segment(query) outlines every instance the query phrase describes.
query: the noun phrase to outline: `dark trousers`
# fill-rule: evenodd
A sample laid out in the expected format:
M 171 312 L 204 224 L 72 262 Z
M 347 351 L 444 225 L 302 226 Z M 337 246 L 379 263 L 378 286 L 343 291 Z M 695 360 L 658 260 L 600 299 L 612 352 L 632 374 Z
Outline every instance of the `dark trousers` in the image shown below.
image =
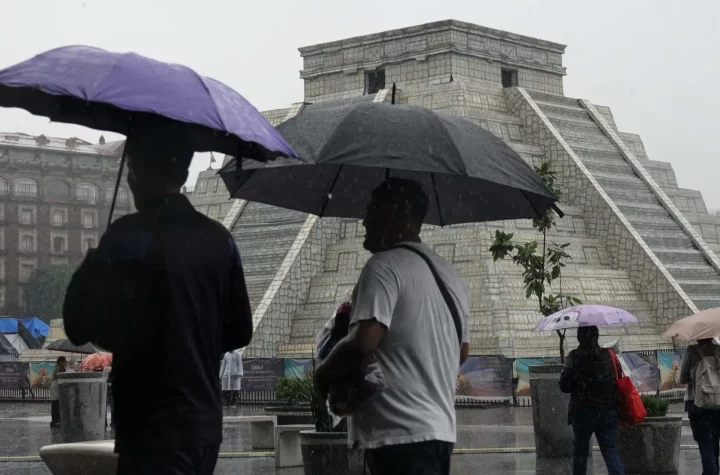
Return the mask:
M 213 475 L 219 452 L 219 445 L 199 448 L 169 449 L 154 449 L 139 447 L 128 448 L 124 447 L 119 451 L 117 475 Z
M 60 424 L 60 413 L 59 400 L 51 400 L 51 427 L 58 427 Z
M 448 442 L 436 441 L 423 442 L 399 445 L 392 445 L 366 451 L 366 458 L 368 467 L 372 475 L 449 475 L 451 455 L 453 450 L 453 444 Z
M 591 437 L 594 433 L 600 447 L 609 475 L 624 475 L 624 468 L 620 458 L 617 444 L 618 434 L 618 417 L 616 409 L 606 410 L 596 410 L 588 407 L 587 409 L 573 413 L 572 421 L 574 444 L 573 475 L 585 475 L 587 471 L 588 458 Z
M 720 471 L 719 459 L 720 453 L 720 410 L 700 409 L 690 402 L 687 405 L 689 419 L 694 440 L 697 442 L 700 454 L 703 471 L 703 475 L 718 475 Z

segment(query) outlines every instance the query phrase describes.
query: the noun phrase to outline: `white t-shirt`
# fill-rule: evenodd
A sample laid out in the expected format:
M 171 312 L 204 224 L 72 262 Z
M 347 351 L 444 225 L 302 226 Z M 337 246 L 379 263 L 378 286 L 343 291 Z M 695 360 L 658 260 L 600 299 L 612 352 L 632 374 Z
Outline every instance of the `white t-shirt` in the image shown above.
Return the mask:
M 426 262 L 412 251 L 400 248 L 374 254 L 364 267 L 359 280 L 357 296 L 353 303 L 351 325 L 362 320 L 376 319 L 389 329 L 375 353 L 385 377 L 387 388 L 349 418 L 349 443 L 362 448 L 370 448 L 434 440 L 454 443 L 456 439 L 456 422 L 454 399 L 460 354 L 457 332 L 449 309 Z M 470 342 L 467 323 L 468 307 L 468 287 L 457 271 L 446 261 L 427 246 L 415 243 L 404 243 L 415 247 L 430 258 L 456 304 L 462 321 L 463 342 Z

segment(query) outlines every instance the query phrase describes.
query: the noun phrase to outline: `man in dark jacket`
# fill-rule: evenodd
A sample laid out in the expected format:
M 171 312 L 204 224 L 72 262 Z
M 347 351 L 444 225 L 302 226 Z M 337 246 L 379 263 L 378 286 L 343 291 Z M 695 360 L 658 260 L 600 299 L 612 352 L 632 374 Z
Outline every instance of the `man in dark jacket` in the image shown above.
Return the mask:
M 216 222 L 198 213 L 180 192 L 193 154 L 191 145 L 181 134 L 166 128 L 158 130 L 146 129 L 130 137 L 127 143 L 128 180 L 138 212 L 118 219 L 103 236 L 97 249 L 89 252 L 69 285 L 64 304 L 64 322 L 67 335 L 77 345 L 92 342 L 114 353 L 112 369 L 116 440 L 120 474 L 212 474 L 222 438 L 222 413 L 220 385 L 217 377 L 222 353 L 249 345 L 252 335 L 252 317 L 239 254 L 230 233 Z

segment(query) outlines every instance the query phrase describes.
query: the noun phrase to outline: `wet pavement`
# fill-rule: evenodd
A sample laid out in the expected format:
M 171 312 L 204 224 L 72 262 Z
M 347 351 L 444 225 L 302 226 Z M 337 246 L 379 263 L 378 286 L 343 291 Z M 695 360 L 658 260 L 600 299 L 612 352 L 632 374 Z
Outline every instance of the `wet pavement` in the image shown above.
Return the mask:
M 480 409 L 458 409 L 458 441 L 453 459 L 452 474 L 535 474 L 560 475 L 571 472 L 570 460 L 557 460 L 547 461 L 537 460 L 534 451 L 534 439 L 531 410 L 527 408 L 496 407 Z M 50 473 L 37 457 L 40 448 L 46 445 L 60 442 L 58 433 L 49 428 L 50 404 L 32 403 L 0 403 L 0 474 L 44 475 Z M 250 424 L 224 424 L 224 441 L 215 474 L 292 475 L 303 475 L 303 468 L 275 470 L 272 454 L 253 452 L 250 446 Z M 680 475 L 701 473 L 700 462 L 689 429 L 683 427 Z M 594 453 L 592 474 L 607 474 L 599 453 Z M 257 414 L 259 408 L 247 408 L 226 410 L 226 415 Z M 108 431 L 108 438 L 113 437 Z M 679 412 L 680 408 L 672 407 Z

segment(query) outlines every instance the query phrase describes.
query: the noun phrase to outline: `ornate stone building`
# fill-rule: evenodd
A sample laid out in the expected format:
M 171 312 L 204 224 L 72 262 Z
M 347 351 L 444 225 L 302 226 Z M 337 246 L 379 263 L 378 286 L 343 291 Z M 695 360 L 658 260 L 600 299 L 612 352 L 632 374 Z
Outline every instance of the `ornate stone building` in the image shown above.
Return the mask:
M 122 150 L 122 142 L 105 142 L 102 137 L 99 144 L 92 144 L 76 138 L 69 139 L 40 136 L 36 137 L 21 133 L 0 133 L 0 314 L 24 315 L 23 286 L 38 266 L 56 263 L 79 264 L 88 248 L 95 248 L 107 224 L 108 214 Z M 118 195 L 114 218 L 126 214 L 133 209 L 132 199 L 124 179 Z
M 626 329 L 602 329 L 605 337 L 621 338 L 625 350 L 666 349 L 670 344 L 659 336 L 673 320 L 705 308 L 720 306 L 719 217 L 708 213 L 700 192 L 679 187 L 670 163 L 650 160 L 638 135 L 618 130 L 610 108 L 563 95 L 563 45 L 457 21 L 444 21 L 302 48 L 305 97 L 303 102 L 263 114 L 275 125 L 307 109 L 348 101 L 389 102 L 393 83 L 397 88 L 398 102 L 426 107 L 441 113 L 460 116 L 477 123 L 503 139 L 530 164 L 551 161 L 566 193 L 560 206 L 566 214 L 549 238 L 553 242 L 569 242 L 572 258 L 556 291 L 578 294 L 586 303 L 602 303 L 625 308 L 637 315 L 641 324 Z M 357 221 L 318 218 L 255 203 L 236 201 L 226 204 L 226 193 L 216 199 L 229 210 L 217 216 L 234 234 L 242 254 L 254 307 L 255 338 L 246 351 L 251 356 L 305 356 L 311 354 L 315 335 L 332 313 L 339 298 L 352 288 L 368 255 L 361 247 L 364 231 Z M 532 333 L 539 317 L 535 302 L 525 299 L 520 270 L 510 262 L 493 262 L 488 250 L 495 228 L 514 233 L 522 241 L 539 238 L 528 220 L 426 228 L 422 238 L 457 267 L 470 285 L 472 346 L 473 354 L 500 354 L 510 357 L 544 356 L 557 354 L 557 338 L 553 333 L 542 335 Z

